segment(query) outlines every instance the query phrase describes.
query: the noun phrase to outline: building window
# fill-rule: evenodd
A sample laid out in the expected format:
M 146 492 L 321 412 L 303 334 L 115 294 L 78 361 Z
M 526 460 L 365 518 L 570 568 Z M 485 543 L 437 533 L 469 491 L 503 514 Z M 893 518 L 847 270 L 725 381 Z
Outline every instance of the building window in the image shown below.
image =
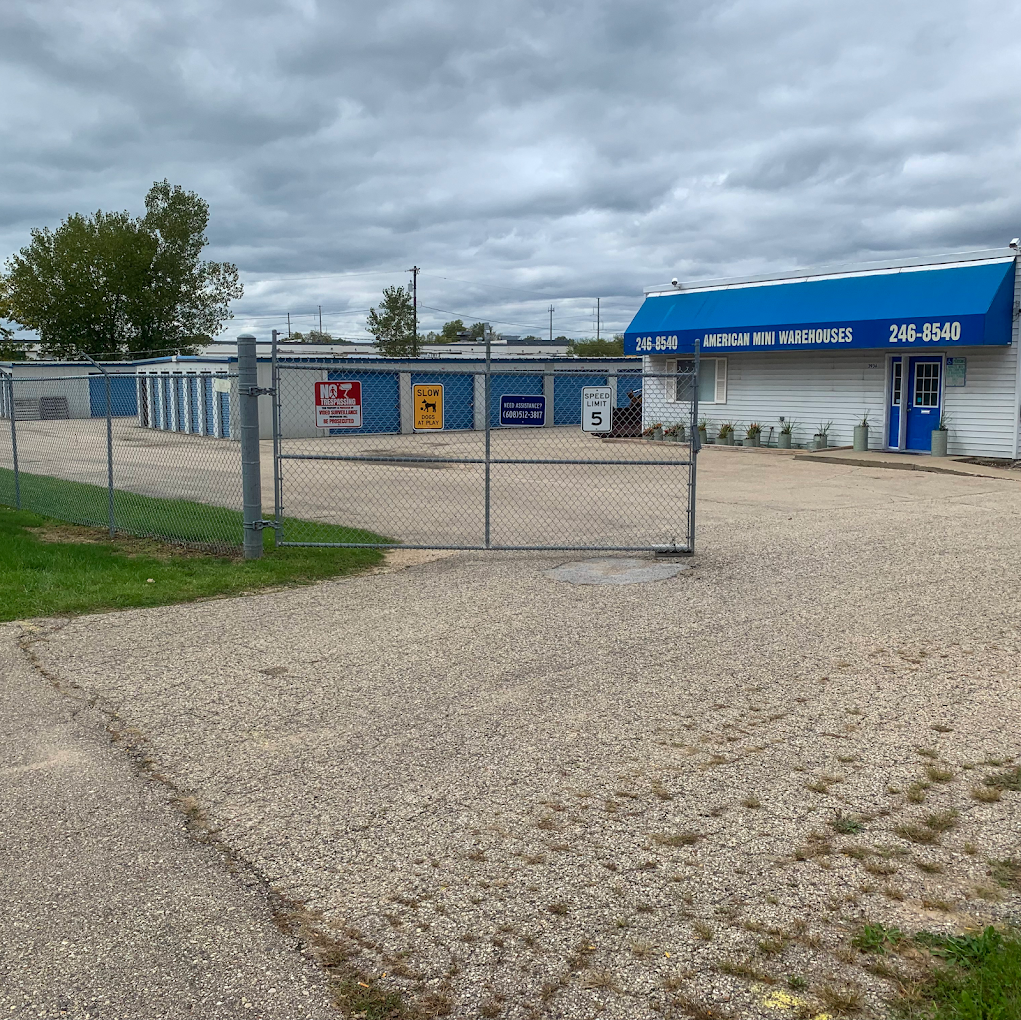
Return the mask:
M 725 404 L 727 399 L 727 358 L 708 358 L 702 357 L 700 361 L 699 404 Z M 671 399 L 680 402 L 690 401 L 690 378 L 678 377 L 675 382 Z M 666 362 L 666 373 L 692 373 L 694 369 L 694 361 L 690 359 L 671 359 Z

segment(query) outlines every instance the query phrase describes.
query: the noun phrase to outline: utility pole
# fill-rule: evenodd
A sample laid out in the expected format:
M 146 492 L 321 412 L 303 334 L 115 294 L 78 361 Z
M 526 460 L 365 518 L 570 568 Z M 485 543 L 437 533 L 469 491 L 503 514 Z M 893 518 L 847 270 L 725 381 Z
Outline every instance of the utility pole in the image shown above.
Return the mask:
M 321 303 L 318 307 L 319 313 L 319 331 L 321 335 L 323 331 L 322 322 L 322 318 Z
M 551 304 L 549 308 L 550 323 L 549 328 L 549 341 L 552 346 L 553 340 L 553 314 L 555 310 L 553 305 Z
M 598 343 L 600 336 L 600 329 L 601 325 L 600 312 L 600 302 L 601 298 L 597 297 L 596 321 L 596 338 Z
M 413 278 L 412 285 L 413 307 L 413 328 L 411 352 L 412 357 L 417 357 L 418 353 L 417 312 L 417 276 L 421 269 L 415 265 L 408 271 L 412 273 Z
M 288 311 L 287 316 L 287 325 L 288 339 L 290 339 L 291 335 L 290 313 Z

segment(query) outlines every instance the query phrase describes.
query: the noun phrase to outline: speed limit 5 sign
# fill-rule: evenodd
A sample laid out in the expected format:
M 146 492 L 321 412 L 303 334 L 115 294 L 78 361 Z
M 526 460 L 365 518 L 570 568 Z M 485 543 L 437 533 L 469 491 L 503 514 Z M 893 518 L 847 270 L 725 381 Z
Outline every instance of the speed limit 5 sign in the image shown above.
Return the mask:
M 582 387 L 582 429 L 586 432 L 610 432 L 612 425 L 612 411 L 613 395 L 611 387 L 607 386 Z

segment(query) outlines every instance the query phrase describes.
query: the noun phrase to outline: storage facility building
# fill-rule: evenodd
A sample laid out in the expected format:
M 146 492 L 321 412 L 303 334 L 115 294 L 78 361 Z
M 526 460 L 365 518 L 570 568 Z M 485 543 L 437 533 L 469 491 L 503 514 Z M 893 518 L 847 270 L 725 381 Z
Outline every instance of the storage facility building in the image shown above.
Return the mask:
M 1021 385 L 1018 352 L 1019 252 L 1013 248 L 722 281 L 651 287 L 625 334 L 625 353 L 643 356 L 647 371 L 669 373 L 693 359 L 696 342 L 700 353 L 699 413 L 715 425 L 732 422 L 738 435 L 752 421 L 779 432 L 780 417 L 799 423 L 794 442 L 803 446 L 821 426 L 829 426 L 829 446 L 850 445 L 854 424 L 869 417 L 871 449 L 927 452 L 941 419 L 947 423 L 949 454 L 1018 459 L 1021 422 Z M 679 396 L 669 391 L 674 380 L 647 378 L 645 408 L 653 407 L 662 419 L 662 406 Z

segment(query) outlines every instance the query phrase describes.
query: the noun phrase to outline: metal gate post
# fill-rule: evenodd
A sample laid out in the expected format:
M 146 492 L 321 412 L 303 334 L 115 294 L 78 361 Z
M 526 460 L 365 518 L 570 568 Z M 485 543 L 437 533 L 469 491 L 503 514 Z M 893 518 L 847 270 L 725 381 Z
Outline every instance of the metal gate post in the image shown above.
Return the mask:
M 20 476 L 17 445 L 16 422 L 14 399 L 14 380 L 13 371 L 8 376 L 7 381 L 9 396 L 8 407 L 11 425 L 12 458 L 15 492 L 15 508 L 21 510 Z
M 103 374 L 105 386 L 106 407 L 107 459 L 108 503 L 108 527 L 110 538 L 114 537 L 116 532 L 114 502 L 113 469 L 111 381 L 109 372 L 89 355 L 84 356 Z
M 278 332 L 275 328 L 272 332 L 271 364 L 272 412 L 274 492 L 274 527 L 275 541 L 278 546 L 283 539 L 282 530 L 283 506 L 281 464 L 280 458 L 281 448 L 281 400 L 278 358 Z
M 239 418 L 243 509 L 243 555 L 246 560 L 260 558 L 262 554 L 262 511 L 259 434 L 258 379 L 255 336 L 248 334 L 237 337 L 238 367 Z
M 700 441 L 697 427 L 698 423 L 698 407 L 700 372 L 700 341 L 696 340 L 694 344 L 694 378 L 692 386 L 692 395 L 690 433 L 691 438 L 690 449 L 689 503 L 688 512 L 688 547 L 689 553 L 694 554 L 695 528 L 697 457 L 700 447 Z
M 483 327 L 486 343 L 485 399 L 485 548 L 490 548 L 491 542 L 491 336 L 484 323 Z

